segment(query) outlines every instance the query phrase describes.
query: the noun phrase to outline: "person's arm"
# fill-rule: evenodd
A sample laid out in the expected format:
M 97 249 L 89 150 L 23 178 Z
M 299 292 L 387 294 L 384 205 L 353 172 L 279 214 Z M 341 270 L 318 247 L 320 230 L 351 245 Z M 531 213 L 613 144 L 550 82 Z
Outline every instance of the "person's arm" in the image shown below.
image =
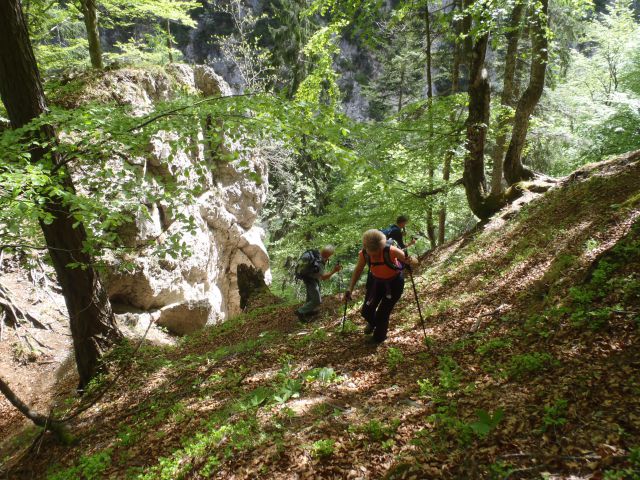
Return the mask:
M 318 277 L 322 280 L 327 280 L 336 273 L 342 270 L 342 266 L 340 264 L 336 264 L 336 265 L 333 269 L 333 270 L 328 273 L 323 274 Z
M 359 260 L 354 270 L 349 287 L 345 293 L 345 298 L 349 301 L 351 298 L 351 294 L 356 284 L 360 278 L 364 269 L 366 265 L 366 262 L 363 255 L 359 255 Z
M 405 264 L 412 265 L 417 265 L 418 262 L 416 258 L 414 257 L 409 256 L 404 253 L 404 251 L 394 246 L 391 246 L 391 251 L 395 256 L 400 261 Z

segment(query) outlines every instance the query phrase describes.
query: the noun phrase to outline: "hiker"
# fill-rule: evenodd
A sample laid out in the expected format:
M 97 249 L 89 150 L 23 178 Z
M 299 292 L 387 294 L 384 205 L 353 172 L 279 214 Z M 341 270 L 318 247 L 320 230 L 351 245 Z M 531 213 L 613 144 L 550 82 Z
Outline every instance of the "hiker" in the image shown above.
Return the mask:
M 352 300 L 352 292 L 366 265 L 368 265 L 370 274 L 367 279 L 365 298 L 361 312 L 367 323 L 364 331 L 367 335 L 373 333 L 373 342 L 380 343 L 386 339 L 391 311 L 402 294 L 404 287 L 403 264 L 417 264 L 417 260 L 409 256 L 392 244 L 380 230 L 372 229 L 365 232 L 362 239 L 363 246 L 348 289 L 345 293 L 344 301 Z
M 327 280 L 342 269 L 342 265 L 338 264 L 328 273 L 323 273 L 328 260 L 335 252 L 335 248 L 331 245 L 327 245 L 320 250 L 308 250 L 301 256 L 296 269 L 296 279 L 300 279 L 304 282 L 306 290 L 306 302 L 295 312 L 301 322 L 305 322 L 309 321 L 311 317 L 317 313 L 317 309 L 321 303 L 320 280 Z
M 403 238 L 405 232 L 405 228 L 409 220 L 407 216 L 401 215 L 396 218 L 396 223 L 383 230 L 382 231 L 388 239 L 394 239 L 400 249 L 405 250 L 416 243 L 416 239 L 414 238 L 406 245 Z

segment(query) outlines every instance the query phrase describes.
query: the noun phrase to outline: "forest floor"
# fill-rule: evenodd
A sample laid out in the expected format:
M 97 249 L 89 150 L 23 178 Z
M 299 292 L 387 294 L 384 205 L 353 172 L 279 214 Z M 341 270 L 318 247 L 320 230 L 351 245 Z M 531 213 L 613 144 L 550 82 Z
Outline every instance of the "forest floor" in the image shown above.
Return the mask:
M 98 402 L 68 424 L 78 442 L 68 447 L 31 427 L 4 443 L 0 456 L 0 478 L 128 478 L 151 479 L 204 478 L 334 479 L 466 478 L 640 478 L 640 152 L 579 170 L 545 195 L 519 203 L 486 225 L 424 256 L 415 277 L 426 325 L 425 339 L 408 278 L 403 297 L 392 314 L 389 340 L 377 347 L 366 342 L 356 303 L 350 305 L 344 333 L 340 298 L 325 298 L 322 315 L 312 324 L 297 323 L 292 306 L 266 297 L 262 305 L 226 323 L 183 338 L 176 346 L 144 346 L 134 355 L 135 340 L 117 349 L 109 358 L 114 373 L 96 381 L 86 400 L 115 381 Z M 70 399 L 64 407 L 73 411 L 82 400 Z

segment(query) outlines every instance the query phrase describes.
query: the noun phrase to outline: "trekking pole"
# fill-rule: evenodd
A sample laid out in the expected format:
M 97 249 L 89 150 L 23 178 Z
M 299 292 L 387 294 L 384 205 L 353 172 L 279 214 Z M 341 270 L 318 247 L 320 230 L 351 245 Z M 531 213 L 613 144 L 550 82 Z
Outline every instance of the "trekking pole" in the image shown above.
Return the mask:
M 425 323 L 422 313 L 420 304 L 415 283 L 412 272 L 412 267 L 409 265 L 407 265 L 407 270 L 408 270 L 416 303 L 418 308 L 419 315 L 424 336 L 426 343 L 427 337 Z
M 344 333 L 346 318 L 347 311 L 348 301 L 345 295 L 344 306 L 344 312 L 342 321 L 342 325 L 341 334 L 345 334 Z

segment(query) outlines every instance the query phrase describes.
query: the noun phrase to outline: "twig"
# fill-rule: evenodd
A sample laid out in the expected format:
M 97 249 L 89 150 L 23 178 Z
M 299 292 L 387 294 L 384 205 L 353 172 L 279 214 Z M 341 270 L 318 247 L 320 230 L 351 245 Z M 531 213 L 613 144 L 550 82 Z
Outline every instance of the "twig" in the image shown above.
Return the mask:
M 183 111 L 208 102 L 237 97 L 250 97 L 260 94 L 258 93 L 241 94 L 224 96 L 209 97 L 191 104 L 175 108 L 155 115 L 137 125 L 126 130 L 127 133 L 131 133 L 150 124 L 159 119 L 165 117 L 170 116 L 178 112 Z
M 470 330 L 473 334 L 474 333 L 478 330 L 482 323 L 484 318 L 487 317 L 492 317 L 508 308 L 508 304 L 502 304 L 495 309 L 487 313 L 480 315 L 477 319 L 474 325 Z

